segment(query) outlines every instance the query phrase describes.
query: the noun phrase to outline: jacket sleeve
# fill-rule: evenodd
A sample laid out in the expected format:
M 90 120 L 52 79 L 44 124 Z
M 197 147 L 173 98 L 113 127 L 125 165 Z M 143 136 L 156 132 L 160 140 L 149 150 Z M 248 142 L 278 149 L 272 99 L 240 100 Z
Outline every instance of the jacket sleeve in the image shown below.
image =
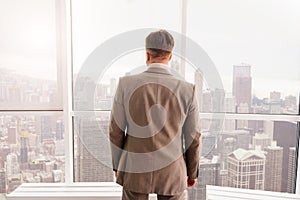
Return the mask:
M 193 97 L 190 106 L 189 106 L 187 115 L 185 121 L 183 125 L 183 134 L 184 140 L 185 158 L 187 169 L 187 176 L 194 179 L 198 177 L 199 169 L 199 161 L 201 153 L 201 142 L 202 144 L 201 137 L 199 115 L 199 110 L 198 106 L 197 97 L 195 94 L 195 85 L 193 88 Z
M 110 117 L 109 134 L 111 150 L 113 170 L 116 171 L 118 170 L 119 163 L 122 152 L 124 145 L 125 135 L 126 123 L 127 125 L 124 106 L 123 99 L 123 95 L 121 77 L 119 80 L 119 84 L 114 98 L 113 105 Z

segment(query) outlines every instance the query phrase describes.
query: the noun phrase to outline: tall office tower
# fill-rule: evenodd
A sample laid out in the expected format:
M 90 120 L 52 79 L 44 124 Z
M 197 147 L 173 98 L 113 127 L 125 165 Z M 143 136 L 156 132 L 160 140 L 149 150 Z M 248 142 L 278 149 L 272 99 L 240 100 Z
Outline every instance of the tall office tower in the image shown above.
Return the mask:
M 278 114 L 281 113 L 282 102 L 281 101 L 281 93 L 279 92 L 274 91 L 270 93 L 269 107 L 270 113 L 274 114 Z
M 62 140 L 64 137 L 64 126 L 62 120 L 57 120 L 56 123 L 56 138 L 57 142 L 58 140 Z
M 113 97 L 116 91 L 117 86 L 117 82 L 115 78 L 111 78 L 110 81 L 110 96 Z
M 52 139 L 53 137 L 52 133 L 52 129 L 51 124 L 52 126 L 52 120 L 51 116 L 41 116 L 38 121 L 40 122 L 40 126 L 41 130 L 40 128 L 41 134 L 40 132 L 41 136 L 40 134 L 41 142 L 43 142 L 45 140 Z
M 260 120 L 248 120 L 248 127 L 252 134 L 256 133 L 260 133 L 264 132 L 270 135 L 271 140 L 273 137 L 273 131 L 272 134 L 269 134 L 270 132 L 268 131 L 269 129 L 264 128 L 264 121 Z
M 229 95 L 225 96 L 224 103 L 224 112 L 231 113 L 235 113 L 236 109 L 236 105 L 234 104 L 236 104 L 235 99 L 233 96 L 227 96 Z M 224 126 L 224 130 L 235 130 L 236 126 L 236 120 L 234 119 L 225 119 Z
M 18 158 L 16 154 L 15 153 L 11 153 L 7 155 L 7 159 L 6 166 L 7 177 L 9 177 L 20 173 L 19 163 L 18 162 Z
M 171 69 L 175 71 L 178 75 L 180 75 L 181 78 L 185 79 L 185 68 L 183 64 L 182 66 L 182 62 L 178 60 L 172 60 L 170 65 Z
M 211 92 L 205 91 L 207 92 L 203 92 L 202 97 L 202 102 L 201 109 L 199 109 L 203 112 L 212 112 L 212 97 Z
M 0 168 L 4 168 L 5 167 L 5 163 L 7 160 L 7 156 L 10 152 L 10 150 L 9 146 L 5 145 L 0 145 L 0 153 L 1 153 L 0 155 L 1 159 Z
M 228 170 L 224 169 L 222 169 L 220 170 L 219 181 L 219 185 L 224 187 L 228 187 Z
M 287 188 L 287 192 L 292 193 L 294 193 L 296 188 L 295 182 L 296 174 L 296 148 L 294 147 L 290 147 L 289 149 L 289 153 L 288 170 L 288 177 Z
M 299 131 L 297 127 L 297 123 L 295 122 L 275 121 L 274 124 L 274 135 L 273 140 L 277 140 L 277 145 L 283 147 L 283 167 L 282 176 L 281 191 L 283 192 L 287 192 L 288 178 L 287 180 L 288 174 L 289 153 L 289 148 L 291 147 L 295 147 L 297 143 Z
M 7 128 L 8 133 L 6 134 L 8 134 L 8 138 L 7 140 L 8 144 L 16 144 L 17 142 L 17 130 L 15 126 L 11 126 Z
M 224 143 L 223 150 L 219 153 L 221 153 L 221 159 L 222 161 L 221 166 L 222 168 L 220 169 L 227 169 L 227 159 L 229 154 L 233 152 L 237 149 L 237 140 L 235 138 L 231 137 L 224 139 Z
M 215 148 L 217 140 L 217 135 L 210 132 L 202 132 L 202 156 L 207 157 L 212 157 L 215 151 Z
M 111 166 L 110 168 L 111 160 L 110 150 L 109 146 L 110 142 L 108 138 L 108 127 L 109 123 L 108 118 L 102 118 L 98 119 L 85 117 L 76 118 L 76 127 L 78 134 L 78 139 L 75 172 L 76 172 L 75 181 L 78 182 L 113 182 L 113 172 Z
M 290 96 L 286 96 L 284 101 L 284 105 L 287 110 L 286 112 L 297 113 L 297 100 L 296 96 L 288 95 Z
M 233 67 L 233 90 L 232 92 L 236 99 L 237 105 L 238 107 L 241 103 L 245 104 L 246 103 L 249 109 L 251 107 L 252 93 L 252 83 L 251 70 L 251 66 L 247 64 L 241 63 L 243 64 L 235 65 Z
M 20 168 L 23 170 L 28 168 L 28 145 L 29 141 L 28 137 L 28 133 L 26 133 L 26 135 L 25 133 L 23 137 L 22 135 L 20 138 L 20 145 L 21 143 L 20 152 Z
M 228 186 L 231 187 L 251 189 L 257 189 L 262 190 L 264 189 L 265 171 L 265 156 L 262 151 L 254 150 L 245 150 L 240 148 L 228 155 Z
M 264 189 L 268 191 L 281 192 L 282 171 L 282 167 L 283 163 L 282 164 L 283 158 L 283 148 L 278 146 L 277 147 L 276 141 L 272 141 L 272 145 L 265 148 L 264 149 L 265 153 L 266 151 L 266 161 L 265 166 L 267 170 L 265 172 L 265 187 Z
M 249 149 L 249 145 L 251 141 L 250 138 L 250 134 L 248 130 L 232 130 L 230 131 L 223 131 L 220 135 L 218 142 L 218 152 L 219 152 L 223 151 L 224 147 L 224 143 L 225 139 L 230 138 L 235 138 L 236 140 L 236 148 L 238 148 Z
M 194 75 L 196 95 L 197 96 L 198 104 L 200 111 L 203 111 L 201 110 L 202 106 L 202 98 L 203 82 L 203 75 L 201 71 L 200 70 L 196 70 Z
M 206 185 L 221 185 L 219 177 L 220 171 L 220 164 L 218 161 L 218 157 L 212 157 L 214 158 L 210 159 L 201 158 L 200 161 L 199 175 L 197 180 L 197 184 L 192 188 L 188 189 L 188 195 L 189 199 L 205 200 L 206 198 Z
M 274 127 L 274 121 L 263 121 L 263 128 L 265 133 L 270 136 L 271 141 L 273 141 Z
M 249 113 L 250 109 L 249 111 L 249 107 L 247 103 L 240 103 L 237 107 L 237 113 Z M 248 128 L 249 124 L 248 125 L 248 120 L 236 120 L 236 127 L 237 129 L 241 129 Z
M 4 193 L 5 195 L 7 187 L 6 182 L 6 173 L 4 169 L 0 169 L 0 193 Z
M 256 133 L 254 137 L 253 135 L 252 141 L 253 149 L 255 149 L 259 146 L 261 150 L 262 150 L 267 147 L 271 145 L 271 140 L 268 134 L 262 133 Z
M 224 103 L 225 95 L 225 91 L 224 89 L 220 89 L 216 88 L 212 93 L 212 111 L 215 112 L 224 112 Z

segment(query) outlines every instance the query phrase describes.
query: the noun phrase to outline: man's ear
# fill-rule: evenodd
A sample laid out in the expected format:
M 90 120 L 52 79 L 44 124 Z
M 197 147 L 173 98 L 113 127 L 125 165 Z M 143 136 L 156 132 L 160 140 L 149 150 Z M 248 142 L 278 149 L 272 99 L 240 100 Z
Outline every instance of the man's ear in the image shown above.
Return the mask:
M 169 58 L 169 62 L 172 58 L 172 53 L 170 53 Z
M 149 62 L 150 60 L 150 54 L 147 50 L 146 52 L 146 62 Z

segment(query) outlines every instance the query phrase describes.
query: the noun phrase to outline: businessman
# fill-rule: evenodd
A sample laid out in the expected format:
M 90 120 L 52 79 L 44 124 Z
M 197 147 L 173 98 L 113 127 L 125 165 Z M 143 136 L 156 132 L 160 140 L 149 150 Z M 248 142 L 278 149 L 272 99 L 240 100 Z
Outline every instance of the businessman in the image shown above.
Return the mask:
M 195 91 L 195 86 L 173 76 L 169 69 L 168 64 L 172 57 L 172 52 L 174 45 L 174 40 L 171 34 L 165 30 L 161 30 L 151 33 L 147 36 L 145 41 L 147 70 L 140 74 L 128 76 L 120 78 L 118 88 L 115 95 L 110 121 L 109 133 L 110 137 L 111 145 L 113 168 L 115 172 L 117 183 L 123 186 L 122 200 L 147 200 L 150 193 L 156 193 L 159 200 L 182 200 L 184 197 L 184 190 L 188 187 L 194 186 L 197 181 L 199 164 L 199 158 L 201 146 L 201 136 L 199 124 L 199 113 Z

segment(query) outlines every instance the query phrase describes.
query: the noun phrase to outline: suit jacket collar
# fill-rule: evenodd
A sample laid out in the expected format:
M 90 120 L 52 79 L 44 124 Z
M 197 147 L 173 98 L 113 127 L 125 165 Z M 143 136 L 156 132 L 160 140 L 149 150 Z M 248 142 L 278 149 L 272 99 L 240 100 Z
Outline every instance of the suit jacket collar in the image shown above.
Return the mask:
M 148 68 L 145 72 L 149 73 L 153 73 L 166 74 L 171 75 L 170 69 L 169 69 L 168 65 L 160 63 L 153 63 L 149 65 L 148 64 Z

